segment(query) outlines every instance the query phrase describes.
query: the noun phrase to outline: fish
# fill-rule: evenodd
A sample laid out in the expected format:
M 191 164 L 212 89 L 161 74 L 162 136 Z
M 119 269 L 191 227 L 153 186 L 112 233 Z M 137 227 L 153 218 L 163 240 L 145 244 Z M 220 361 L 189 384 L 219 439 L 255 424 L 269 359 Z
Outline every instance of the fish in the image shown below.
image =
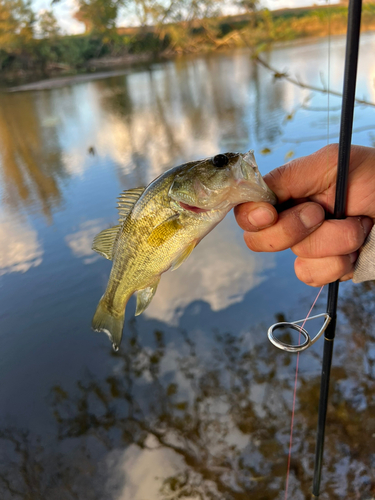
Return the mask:
M 100 232 L 93 241 L 92 249 L 113 262 L 106 290 L 100 300 L 92 321 L 92 328 L 96 331 L 104 331 L 109 337 L 116 352 L 119 348 L 122 337 L 126 305 L 132 295 L 137 292 L 135 316 L 141 314 L 150 303 L 156 291 L 162 274 L 169 270 L 174 271 L 186 260 L 197 245 L 226 215 L 234 206 L 248 201 L 277 203 L 276 196 L 267 185 L 260 174 L 253 151 L 245 153 L 229 152 L 201 160 L 189 162 L 169 169 L 154 180 L 146 187 L 139 187 L 125 191 L 118 197 L 119 224 Z

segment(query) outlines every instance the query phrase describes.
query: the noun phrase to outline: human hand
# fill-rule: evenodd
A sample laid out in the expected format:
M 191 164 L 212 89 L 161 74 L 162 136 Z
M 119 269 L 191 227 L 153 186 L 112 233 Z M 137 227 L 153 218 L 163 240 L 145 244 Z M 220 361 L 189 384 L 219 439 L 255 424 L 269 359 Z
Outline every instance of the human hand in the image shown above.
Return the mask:
M 343 220 L 325 220 L 325 212 L 333 214 L 335 197 L 338 150 L 338 145 L 330 145 L 311 155 L 297 159 L 267 174 L 264 179 L 277 196 L 279 213 L 270 204 L 249 202 L 236 207 L 235 214 L 238 223 L 245 231 L 244 238 L 247 245 L 251 250 L 261 252 L 280 251 L 289 248 L 296 254 L 295 269 L 297 277 L 308 285 L 319 286 L 339 279 L 343 281 L 352 278 L 354 265 L 358 255 L 358 250 L 371 230 L 375 219 L 375 149 L 359 146 L 352 146 L 349 169 L 347 209 L 347 218 Z

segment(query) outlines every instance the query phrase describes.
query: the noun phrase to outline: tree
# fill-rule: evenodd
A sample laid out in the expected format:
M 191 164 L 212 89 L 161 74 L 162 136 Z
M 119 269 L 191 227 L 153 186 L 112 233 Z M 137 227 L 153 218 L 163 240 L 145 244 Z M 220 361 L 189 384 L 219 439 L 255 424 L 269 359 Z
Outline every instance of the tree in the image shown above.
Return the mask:
M 119 8 L 123 5 L 125 0 L 79 0 L 79 10 L 73 15 L 77 20 L 84 23 L 86 31 L 99 33 L 103 33 L 114 30 Z
M 35 21 L 35 16 L 31 8 L 31 4 L 29 0 L 0 0 L 0 50 L 4 51 L 8 53 L 19 52 L 33 39 L 34 33 L 33 29 Z
M 237 0 L 235 3 L 240 9 L 246 11 L 244 12 L 249 12 L 253 13 L 257 11 L 259 7 L 259 0 Z
M 43 38 L 52 38 L 57 37 L 60 33 L 60 28 L 54 15 L 55 14 L 51 11 L 46 10 L 41 13 L 38 20 L 39 22 L 39 27 L 40 33 Z

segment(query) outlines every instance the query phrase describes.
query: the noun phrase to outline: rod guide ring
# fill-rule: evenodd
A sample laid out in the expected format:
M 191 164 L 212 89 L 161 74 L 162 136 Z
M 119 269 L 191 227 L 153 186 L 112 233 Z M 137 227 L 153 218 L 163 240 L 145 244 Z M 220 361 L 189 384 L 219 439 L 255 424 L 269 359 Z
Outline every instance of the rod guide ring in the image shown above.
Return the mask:
M 326 329 L 332 318 L 326 313 L 322 313 L 305 319 L 289 322 L 279 322 L 272 325 L 268 330 L 268 337 L 271 343 L 280 349 L 289 352 L 302 352 L 313 344 L 319 339 Z M 286 343 L 277 338 L 274 333 L 277 329 L 285 328 L 288 327 L 297 331 L 303 336 L 304 340 L 301 344 L 292 344 Z M 306 322 L 315 319 L 323 317 L 324 317 L 324 322 L 321 328 L 316 335 L 312 338 L 304 327 Z M 302 326 L 298 325 L 302 322 Z

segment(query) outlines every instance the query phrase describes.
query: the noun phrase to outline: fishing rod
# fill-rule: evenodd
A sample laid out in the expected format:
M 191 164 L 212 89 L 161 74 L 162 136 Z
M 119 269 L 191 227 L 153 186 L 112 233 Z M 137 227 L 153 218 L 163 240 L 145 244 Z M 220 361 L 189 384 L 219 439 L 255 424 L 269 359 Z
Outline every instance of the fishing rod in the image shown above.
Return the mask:
M 317 434 L 315 456 L 313 481 L 312 500 L 319 498 L 323 459 L 324 443 L 330 376 L 337 317 L 337 307 L 339 287 L 339 279 L 337 281 L 329 284 L 326 313 L 310 317 L 311 308 L 308 315 L 305 319 L 292 322 L 282 322 L 272 325 L 268 331 L 268 339 L 279 348 L 289 352 L 301 352 L 317 341 L 324 332 L 324 344 L 319 402 Z M 344 75 L 342 107 L 340 129 L 334 214 L 329 218 L 338 219 L 344 219 L 347 199 L 349 167 L 355 98 L 360 29 L 362 5 L 362 0 L 349 0 Z M 274 330 L 287 327 L 298 331 L 305 341 L 296 345 L 284 343 L 275 336 Z M 320 330 L 312 339 L 304 327 L 306 322 L 324 316 L 324 323 Z
M 358 59 L 362 0 L 349 0 L 346 49 L 343 90 L 342 111 L 341 116 L 335 202 L 333 219 L 345 219 L 345 215 L 347 198 L 349 166 L 351 146 Z M 338 292 L 339 288 L 339 279 L 338 281 L 329 284 L 326 313 L 331 319 L 325 331 L 320 393 L 319 403 L 316 447 L 312 499 L 319 498 L 320 488 L 322 468 L 326 419 L 328 402 L 330 375 L 334 341 L 336 329 Z

